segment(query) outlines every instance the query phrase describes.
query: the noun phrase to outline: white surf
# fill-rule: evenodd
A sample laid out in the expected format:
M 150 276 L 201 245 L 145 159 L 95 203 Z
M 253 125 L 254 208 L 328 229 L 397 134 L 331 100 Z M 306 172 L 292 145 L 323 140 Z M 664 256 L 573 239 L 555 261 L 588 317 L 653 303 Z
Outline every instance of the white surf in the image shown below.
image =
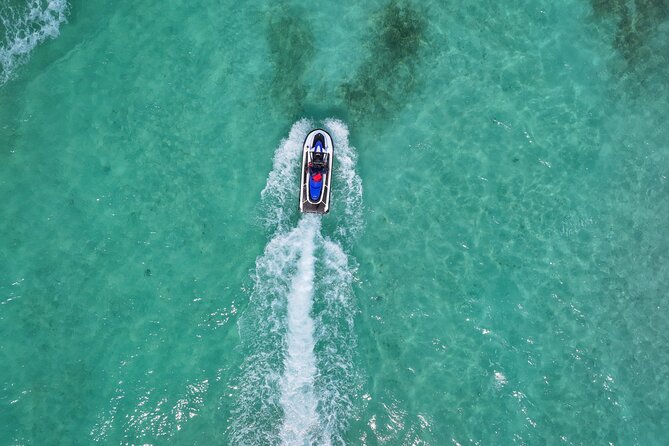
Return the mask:
M 355 172 L 355 153 L 348 143 L 348 128 L 339 120 L 326 120 L 323 125 L 333 136 L 335 147 L 335 175 L 333 179 L 333 194 L 334 238 L 324 237 L 321 232 L 321 215 L 300 216 L 297 207 L 296 191 L 298 187 L 299 163 L 303 140 L 314 125 L 304 118 L 294 124 L 287 138 L 280 143 L 275 152 L 273 169 L 262 192 L 263 220 L 271 238 L 263 254 L 256 262 L 254 285 L 247 308 L 238 325 L 246 356 L 237 385 L 238 395 L 230 429 L 231 441 L 236 444 L 253 444 L 318 445 L 343 444 L 343 434 L 353 410 L 352 396 L 358 381 L 358 373 L 354 365 L 355 340 L 353 330 L 353 281 L 355 270 L 340 244 L 349 242 L 361 230 L 362 188 L 360 179 Z
M 67 8 L 68 6 L 66 0 L 27 0 L 24 4 L 12 2 L 3 4 L 0 1 L 0 27 L 4 32 L 0 37 L 0 86 L 12 78 L 17 67 L 26 61 L 34 48 L 45 40 L 55 38 L 59 35 L 60 25 L 66 21 Z

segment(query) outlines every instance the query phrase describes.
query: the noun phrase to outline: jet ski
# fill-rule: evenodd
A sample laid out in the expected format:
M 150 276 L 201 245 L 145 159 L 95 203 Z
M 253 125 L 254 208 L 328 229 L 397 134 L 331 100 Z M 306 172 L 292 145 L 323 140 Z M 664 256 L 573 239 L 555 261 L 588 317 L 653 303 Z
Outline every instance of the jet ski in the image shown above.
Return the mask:
M 333 159 L 333 144 L 331 136 L 323 129 L 315 129 L 308 134 L 303 145 L 303 151 L 300 196 L 300 211 L 304 213 L 313 213 L 324 214 L 328 212 L 330 207 L 331 178 Z

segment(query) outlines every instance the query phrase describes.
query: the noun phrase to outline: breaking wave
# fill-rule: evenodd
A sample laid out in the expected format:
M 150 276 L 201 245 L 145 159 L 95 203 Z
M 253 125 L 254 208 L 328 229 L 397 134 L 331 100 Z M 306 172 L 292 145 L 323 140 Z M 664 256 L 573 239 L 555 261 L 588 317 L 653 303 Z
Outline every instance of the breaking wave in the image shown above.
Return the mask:
M 66 0 L 28 0 L 23 4 L 13 5 L 8 2 L 0 2 L 0 22 L 2 35 L 0 35 L 0 86 L 12 78 L 17 67 L 25 62 L 34 48 L 48 38 L 56 38 L 59 34 L 60 25 L 66 21 L 67 10 L 68 6 Z
M 275 152 L 273 168 L 262 194 L 264 220 L 270 239 L 262 255 L 256 261 L 254 284 L 248 308 L 240 320 L 239 327 L 245 358 L 240 375 L 234 385 L 238 393 L 229 434 L 232 443 L 245 445 L 286 444 L 344 444 L 343 436 L 349 420 L 354 414 L 353 398 L 359 386 L 360 376 L 354 363 L 355 339 L 353 328 L 353 284 L 355 268 L 342 247 L 342 243 L 349 243 L 362 228 L 362 183 L 355 171 L 355 151 L 348 143 L 348 129 L 341 121 L 330 119 L 322 124 L 332 134 L 335 147 L 335 173 L 332 192 L 333 210 L 327 218 L 335 218 L 335 238 L 322 235 L 320 215 L 299 215 L 296 192 L 299 188 L 299 173 L 303 140 L 314 125 L 304 118 L 293 125 L 288 137 L 281 142 Z

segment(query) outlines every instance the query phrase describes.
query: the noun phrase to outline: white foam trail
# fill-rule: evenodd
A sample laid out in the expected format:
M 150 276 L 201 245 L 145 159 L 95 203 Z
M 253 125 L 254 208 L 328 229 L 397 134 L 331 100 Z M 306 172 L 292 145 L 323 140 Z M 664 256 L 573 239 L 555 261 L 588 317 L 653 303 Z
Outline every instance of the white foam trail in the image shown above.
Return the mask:
M 310 315 L 312 307 L 314 287 L 315 250 L 314 241 L 315 235 L 320 232 L 320 218 L 314 215 L 307 215 L 301 221 L 297 229 L 300 240 L 301 256 L 297 266 L 297 271 L 293 279 L 287 305 L 287 320 L 286 357 L 284 363 L 284 372 L 281 382 L 281 402 L 284 412 L 284 419 L 280 437 L 284 445 L 299 445 L 310 444 L 311 431 L 319 424 L 316 412 L 317 400 L 314 394 L 314 378 L 316 374 L 316 360 L 314 354 L 314 322 Z
M 335 175 L 333 179 L 333 211 L 325 218 L 335 222 L 336 240 L 330 240 L 321 236 L 321 216 L 306 215 L 291 229 L 290 221 L 296 221 L 299 213 L 296 192 L 299 188 L 299 162 L 304 138 L 314 125 L 304 118 L 292 126 L 289 136 L 280 143 L 275 152 L 274 166 L 262 195 L 264 213 L 263 220 L 272 237 L 262 256 L 257 259 L 254 286 L 248 307 L 238 324 L 246 358 L 242 366 L 242 375 L 236 384 L 239 391 L 230 428 L 230 443 L 244 445 L 267 445 L 281 443 L 288 445 L 319 445 L 344 444 L 343 435 L 350 419 L 355 416 L 352 398 L 358 386 L 359 377 L 353 359 L 356 344 L 353 327 L 353 283 L 355 270 L 340 243 L 350 243 L 362 227 L 362 184 L 355 170 L 355 152 L 348 142 L 348 130 L 343 122 L 332 119 L 325 121 L 325 127 L 333 136 L 335 147 Z
M 264 212 L 262 218 L 266 226 L 272 233 L 285 230 L 289 220 L 297 214 L 298 210 L 299 198 L 296 197 L 296 191 L 299 191 L 299 172 L 304 140 L 314 125 L 308 119 L 302 119 L 293 124 L 288 137 L 281 141 L 274 155 L 273 168 L 269 175 L 266 185 L 261 194 Z
M 232 444 L 243 445 L 267 445 L 276 444 L 280 433 L 277 421 L 281 419 L 283 412 L 280 399 L 286 332 L 287 298 L 290 294 L 300 255 L 300 234 L 296 228 L 289 232 L 276 234 L 266 247 L 263 255 L 256 260 L 254 287 L 249 300 L 249 304 L 238 324 L 245 358 L 240 379 L 233 387 L 239 390 L 230 428 L 230 439 Z
M 33 49 L 48 38 L 56 38 L 59 34 L 60 25 L 66 21 L 67 9 L 67 0 L 30 0 L 25 3 L 25 8 L 18 9 L 8 5 L 0 6 L 0 21 L 5 33 L 0 39 L 0 85 L 2 85 L 12 77 L 17 66 L 25 62 Z
M 335 172 L 333 176 L 333 190 L 336 195 L 333 199 L 333 209 L 335 205 L 344 211 L 336 213 L 337 225 L 336 233 L 341 237 L 340 241 L 349 243 L 358 235 L 362 228 L 362 220 L 363 210 L 362 197 L 363 193 L 362 182 L 355 169 L 357 158 L 355 150 L 349 143 L 349 133 L 348 128 L 342 121 L 330 118 L 324 121 L 325 128 L 330 132 L 335 146 L 334 165 Z
M 271 237 L 262 256 L 256 260 L 254 284 L 247 308 L 238 324 L 245 358 L 240 379 L 235 384 L 239 391 L 230 428 L 230 439 L 233 444 L 244 445 L 261 445 L 276 444 L 280 439 L 282 425 L 277 423 L 285 412 L 282 402 L 284 380 L 282 381 L 286 358 L 285 350 L 288 334 L 287 322 L 288 300 L 294 287 L 293 281 L 302 256 L 302 226 L 289 230 L 289 222 L 298 216 L 299 164 L 303 142 L 312 125 L 308 120 L 302 119 L 293 125 L 287 138 L 281 141 L 274 154 L 273 166 L 261 195 L 263 214 L 261 218 Z
M 317 368 L 319 372 L 316 377 L 315 388 L 319 403 L 319 427 L 314 444 L 325 445 L 331 444 L 346 445 L 343 436 L 349 420 L 355 416 L 353 397 L 360 388 L 360 375 L 354 363 L 354 356 L 357 344 L 354 331 L 354 317 L 355 311 L 353 287 L 355 267 L 339 244 L 327 239 L 323 239 L 322 265 L 314 304 L 317 308 L 313 315 L 316 322 Z

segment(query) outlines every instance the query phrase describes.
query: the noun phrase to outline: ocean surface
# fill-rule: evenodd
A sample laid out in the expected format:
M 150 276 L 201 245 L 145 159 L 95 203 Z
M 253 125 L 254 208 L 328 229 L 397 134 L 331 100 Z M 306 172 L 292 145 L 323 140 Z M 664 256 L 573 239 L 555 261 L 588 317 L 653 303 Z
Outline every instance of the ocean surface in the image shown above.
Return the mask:
M 667 445 L 669 436 L 669 2 L 665 0 L 521 0 L 513 2 L 387 0 L 322 2 L 142 1 L 0 0 L 0 445 Z M 331 214 L 301 216 L 298 210 L 299 151 L 306 133 L 316 126 L 329 130 L 336 145 Z

